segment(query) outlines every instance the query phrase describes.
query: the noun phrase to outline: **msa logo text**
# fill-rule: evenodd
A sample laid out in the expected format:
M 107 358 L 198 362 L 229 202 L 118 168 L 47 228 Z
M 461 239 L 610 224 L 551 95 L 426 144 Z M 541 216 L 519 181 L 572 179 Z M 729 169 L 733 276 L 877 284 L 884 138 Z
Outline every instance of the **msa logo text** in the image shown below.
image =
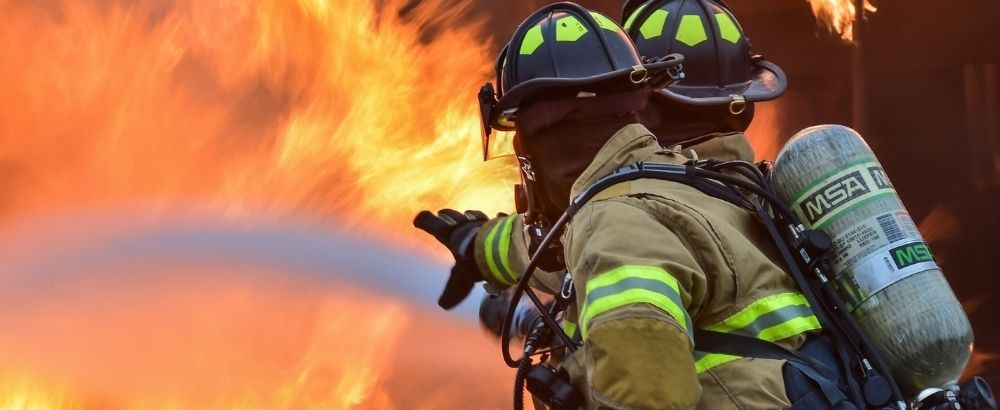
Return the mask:
M 920 262 L 927 262 L 933 260 L 933 255 L 928 246 L 924 243 L 920 242 L 902 246 L 889 250 L 898 269 L 902 269 Z
M 870 193 L 871 189 L 862 174 L 861 169 L 846 174 L 830 182 L 802 200 L 799 205 L 800 209 L 810 224 L 814 224 L 828 214 L 855 199 Z

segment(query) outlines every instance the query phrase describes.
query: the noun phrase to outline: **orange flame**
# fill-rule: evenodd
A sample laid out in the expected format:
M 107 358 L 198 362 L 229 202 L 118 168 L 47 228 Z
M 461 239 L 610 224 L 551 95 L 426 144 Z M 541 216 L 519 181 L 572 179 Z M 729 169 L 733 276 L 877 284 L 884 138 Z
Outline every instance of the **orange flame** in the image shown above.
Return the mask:
M 952 240 L 958 237 L 960 222 L 954 211 L 953 207 L 943 204 L 938 204 L 932 208 L 931 212 L 919 223 L 919 230 L 926 242 L 932 245 Z
M 840 35 L 841 39 L 847 42 L 854 42 L 853 26 L 856 19 L 857 13 L 854 0 L 807 0 L 811 6 L 814 15 L 827 29 L 836 34 Z M 864 11 L 871 13 L 878 11 L 868 0 L 864 0 Z
M 33 253 L 2 242 L 0 253 L 5 261 L 0 273 L 5 286 L 0 290 L 0 315 L 0 375 L 0 408 L 163 409 L 210 408 L 270 409 L 331 408 L 411 408 L 418 404 L 431 408 L 454 407 L 474 397 L 486 406 L 509 402 L 509 390 L 496 387 L 510 383 L 512 375 L 497 358 L 494 343 L 486 343 L 478 329 L 395 299 L 289 266 L 263 267 L 225 256 L 217 262 L 146 256 L 137 259 L 134 251 L 121 253 L 115 244 L 133 239 L 128 231 L 105 237 L 96 247 L 57 231 L 29 237 L 29 242 L 52 243 L 66 262 L 52 261 L 52 252 L 32 243 Z M 45 224 L 30 224 L 30 230 L 45 231 Z M 100 263 L 86 262 L 96 249 Z
M 766 160 L 773 161 L 776 157 L 785 142 L 780 126 L 779 117 L 781 110 L 781 103 L 777 101 L 768 101 L 770 102 L 757 103 L 754 108 L 754 120 L 746 131 L 746 133 L 755 152 L 757 161 Z
M 994 179 L 994 184 L 998 186 L 1000 186 L 1000 154 L 994 156 L 994 166 L 995 170 Z
M 479 35 L 481 22 L 467 16 L 465 4 L 435 0 L 408 6 L 409 1 L 273 0 L 205 2 L 192 0 L 121 2 L 62 1 L 50 2 L 0 2 L 0 53 L 5 60 L 0 72 L 0 175 L 7 176 L 0 200 L 0 217 L 139 202 L 159 206 L 171 201 L 211 202 L 234 213 L 287 216 L 291 211 L 342 215 L 388 231 L 399 231 L 419 209 L 452 206 L 493 212 L 512 208 L 510 186 L 516 178 L 516 167 L 502 161 L 481 162 L 475 90 L 488 75 L 491 58 Z
M 480 36 L 480 22 L 467 16 L 465 2 L 388 0 L 120 1 L 57 0 L 42 2 L 0 2 L 0 188 L 0 235 L 10 223 L 80 210 L 134 207 L 168 210 L 179 204 L 198 203 L 226 212 L 237 225 L 251 219 L 306 220 L 315 214 L 357 223 L 357 229 L 406 241 L 419 235 L 408 224 L 416 211 L 451 206 L 492 212 L 511 209 L 510 186 L 517 174 L 511 162 L 481 162 L 475 90 L 488 76 L 492 58 Z M 410 328 L 411 311 L 399 302 L 348 289 L 337 292 L 318 289 L 314 283 L 226 275 L 231 281 L 209 279 L 234 268 L 172 266 L 119 268 L 128 273 L 142 270 L 154 280 L 118 288 L 87 276 L 52 288 L 41 279 L 25 285 L 44 288 L 35 298 L 2 299 L 17 309 L 0 309 L 0 408 L 284 408 L 411 407 L 388 398 L 393 352 Z M 178 268 L 201 272 L 190 283 L 173 278 Z M 496 358 L 483 350 L 443 343 L 479 358 Z M 456 332 L 458 326 L 436 324 L 440 338 Z M 57 249 L 31 249 L 43 259 L 59 253 Z M 494 389 L 500 379 L 492 378 L 482 384 L 506 396 L 508 389 Z
M 921 220 L 918 225 L 918 229 L 926 242 L 932 246 L 939 246 L 943 243 L 956 239 L 958 237 L 960 228 L 960 222 L 954 211 L 954 207 L 944 204 L 938 204 L 933 207 L 930 213 Z M 943 263 L 948 259 L 948 255 L 940 250 L 935 253 L 935 258 L 938 263 Z

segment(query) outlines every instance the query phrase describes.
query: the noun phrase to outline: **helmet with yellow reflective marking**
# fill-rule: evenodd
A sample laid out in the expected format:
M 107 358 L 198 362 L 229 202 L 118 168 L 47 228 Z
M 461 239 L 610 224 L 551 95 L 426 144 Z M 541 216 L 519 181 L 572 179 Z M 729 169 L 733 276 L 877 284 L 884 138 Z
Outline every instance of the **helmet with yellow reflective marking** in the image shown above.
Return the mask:
M 518 108 L 541 95 L 550 98 L 598 95 L 609 92 L 619 92 L 644 86 L 651 82 L 655 86 L 662 86 L 669 82 L 663 79 L 679 77 L 679 71 L 675 71 L 682 58 L 678 55 L 666 56 L 654 62 L 643 63 L 632 42 L 621 27 L 607 16 L 586 9 L 574 3 L 560 2 L 542 8 L 531 15 L 518 27 L 511 40 L 500 54 L 496 65 L 497 82 L 496 93 L 492 83 L 485 84 L 479 95 L 483 118 L 485 147 L 492 129 L 507 131 L 514 130 Z
M 696 105 L 730 105 L 731 110 L 746 102 L 774 100 L 783 94 L 787 86 L 785 74 L 777 65 L 751 53 L 751 44 L 729 7 L 721 0 L 629 0 L 623 5 L 622 14 L 625 29 L 635 44 L 641 56 L 652 57 L 674 53 L 683 53 L 685 78 L 672 86 L 658 91 L 661 95 L 681 103 Z

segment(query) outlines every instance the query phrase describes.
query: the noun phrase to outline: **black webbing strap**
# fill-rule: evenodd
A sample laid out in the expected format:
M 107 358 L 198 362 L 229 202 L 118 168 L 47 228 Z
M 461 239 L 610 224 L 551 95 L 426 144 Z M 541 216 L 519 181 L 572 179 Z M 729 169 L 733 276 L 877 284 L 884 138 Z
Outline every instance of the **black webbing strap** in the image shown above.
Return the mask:
M 849 400 L 837 384 L 838 376 L 826 366 L 813 358 L 785 348 L 777 344 L 756 338 L 733 334 L 717 332 L 700 329 L 694 329 L 694 338 L 698 351 L 709 353 L 720 353 L 746 357 L 780 360 L 786 360 L 792 366 L 800 371 L 819 386 L 830 405 L 841 403 Z
M 720 353 L 748 357 L 802 362 L 811 366 L 828 371 L 825 366 L 814 359 L 771 342 L 751 337 L 728 333 L 724 333 L 699 329 L 695 329 L 693 337 L 696 342 L 696 350 L 708 353 Z

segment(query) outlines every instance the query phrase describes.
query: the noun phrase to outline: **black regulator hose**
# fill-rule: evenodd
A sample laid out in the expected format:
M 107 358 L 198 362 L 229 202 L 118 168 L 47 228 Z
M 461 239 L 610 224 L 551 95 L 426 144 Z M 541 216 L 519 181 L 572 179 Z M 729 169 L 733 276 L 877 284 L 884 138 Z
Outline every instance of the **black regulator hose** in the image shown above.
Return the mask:
M 532 364 L 530 356 L 526 355 L 519 360 L 515 381 L 513 397 L 513 406 L 514 410 L 523 410 L 524 406 L 524 387 L 527 373 Z
M 548 312 L 544 305 L 533 292 L 528 289 L 528 283 L 544 252 L 555 239 L 556 233 L 573 217 L 580 207 L 571 205 L 553 226 L 552 230 L 545 236 L 522 273 L 511 297 L 510 303 L 501 326 L 501 347 L 504 360 L 507 365 L 512 368 L 519 368 L 520 360 L 513 359 L 510 352 L 511 327 L 521 295 L 526 294 L 538 310 L 543 313 L 540 316 L 547 326 L 553 329 L 553 333 L 559 337 L 570 352 L 575 351 L 576 345 L 565 332 L 559 331 L 560 326 Z

